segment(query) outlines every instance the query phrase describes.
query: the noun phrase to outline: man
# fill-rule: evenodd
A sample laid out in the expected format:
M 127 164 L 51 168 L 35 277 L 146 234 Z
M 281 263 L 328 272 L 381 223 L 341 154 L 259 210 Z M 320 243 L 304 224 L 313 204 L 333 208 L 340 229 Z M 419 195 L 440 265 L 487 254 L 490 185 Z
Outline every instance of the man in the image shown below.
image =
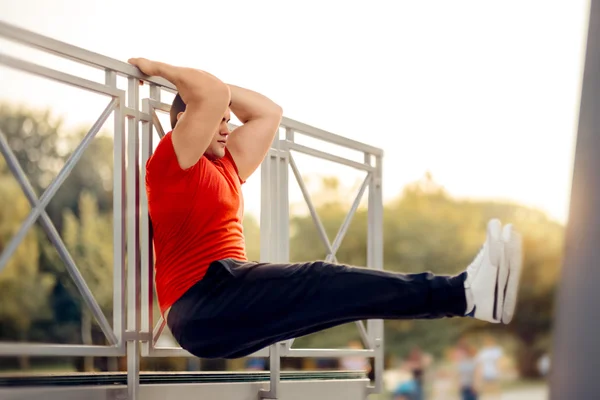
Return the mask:
M 295 264 L 256 263 L 247 261 L 242 227 L 243 205 L 241 185 L 258 168 L 269 149 L 282 117 L 282 108 L 260 94 L 225 83 L 204 71 L 174 66 L 141 58 L 128 60 L 146 75 L 164 77 L 179 89 L 171 111 L 172 130 L 161 141 L 146 166 L 146 185 L 156 253 L 156 289 L 161 310 L 175 338 L 184 349 L 201 358 L 236 358 L 245 356 L 277 342 L 305 335 L 352 321 L 370 319 L 437 318 L 468 315 L 486 321 L 508 323 L 512 318 L 515 307 L 521 263 L 520 238 L 510 225 L 504 227 L 495 219 L 488 224 L 488 237 L 479 254 L 465 272 L 451 277 L 425 273 L 408 275 L 328 263 L 320 261 Z M 227 129 L 231 110 L 243 124 L 232 133 Z

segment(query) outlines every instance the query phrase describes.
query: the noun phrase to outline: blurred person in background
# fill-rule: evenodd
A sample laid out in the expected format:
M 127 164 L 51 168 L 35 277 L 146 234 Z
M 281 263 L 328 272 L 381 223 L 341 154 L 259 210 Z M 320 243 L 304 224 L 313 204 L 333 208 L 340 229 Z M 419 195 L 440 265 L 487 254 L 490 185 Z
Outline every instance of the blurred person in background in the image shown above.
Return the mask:
M 464 339 L 458 342 L 456 355 L 457 357 L 457 368 L 459 383 L 459 389 L 462 400 L 478 400 L 478 394 L 476 388 L 476 382 L 478 374 L 477 350 L 469 343 Z
M 340 369 L 348 371 L 364 371 L 368 375 L 371 371 L 371 365 L 368 358 L 361 356 L 348 356 L 340 359 Z M 356 340 L 348 342 L 348 349 L 359 350 L 364 349 L 361 342 Z
M 501 374 L 501 367 L 500 363 L 504 355 L 504 353 L 500 345 L 498 345 L 494 337 L 488 334 L 484 339 L 484 345 L 477 355 L 477 362 L 481 378 L 481 384 L 482 394 L 488 396 L 494 396 L 492 398 L 499 398 L 501 390 L 500 384 Z
M 410 372 L 412 378 L 400 384 L 397 389 L 393 392 L 394 400 L 423 400 L 425 397 L 424 392 L 425 384 L 425 375 L 427 367 L 432 364 L 432 357 L 423 352 L 419 346 L 414 346 L 410 352 L 406 360 L 403 364 L 401 368 Z

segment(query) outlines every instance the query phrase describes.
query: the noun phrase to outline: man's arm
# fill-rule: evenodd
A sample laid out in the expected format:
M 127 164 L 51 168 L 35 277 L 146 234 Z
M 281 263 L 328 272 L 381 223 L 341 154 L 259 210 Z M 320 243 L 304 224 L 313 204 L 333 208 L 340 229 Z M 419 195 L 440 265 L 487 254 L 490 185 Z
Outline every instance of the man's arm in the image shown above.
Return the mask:
M 145 74 L 151 76 L 161 76 L 175 85 L 182 99 L 186 105 L 186 110 L 179 119 L 172 133 L 172 141 L 179 164 L 182 169 L 186 169 L 196 164 L 208 147 L 221 122 L 230 101 L 231 94 L 227 85 L 211 74 L 199 70 L 174 66 L 141 58 L 132 58 L 128 62 L 136 66 Z
M 231 153 L 236 164 L 240 177 L 245 180 L 258 168 L 268 151 L 281 121 L 282 108 L 266 97 L 258 93 L 229 84 L 231 95 L 231 110 L 243 125 L 233 131 L 228 141 L 227 146 Z

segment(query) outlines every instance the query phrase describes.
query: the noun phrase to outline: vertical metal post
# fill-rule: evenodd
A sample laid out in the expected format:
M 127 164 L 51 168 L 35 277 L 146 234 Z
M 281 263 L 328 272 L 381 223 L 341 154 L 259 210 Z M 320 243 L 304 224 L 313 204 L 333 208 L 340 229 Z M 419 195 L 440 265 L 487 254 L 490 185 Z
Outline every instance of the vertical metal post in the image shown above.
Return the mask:
M 289 203 L 288 199 L 289 193 L 288 187 L 289 161 L 286 151 L 282 151 L 282 142 L 277 133 L 270 150 L 261 167 L 261 261 L 268 262 L 284 262 L 289 260 Z M 277 343 L 270 346 L 269 352 L 270 364 L 270 391 L 260 390 L 259 398 L 270 399 L 276 399 L 280 378 L 280 353 L 285 347 L 285 343 Z
M 271 221 L 272 225 L 271 230 L 274 235 L 270 238 L 271 248 L 271 257 L 270 262 L 279 262 L 280 258 L 281 238 L 280 239 L 281 229 L 280 215 L 281 203 L 280 199 L 282 195 L 280 185 L 280 174 L 281 166 L 279 161 L 280 159 L 280 152 L 281 140 L 280 142 L 279 131 L 275 137 L 274 144 L 276 149 L 275 156 L 270 158 L 271 164 L 270 184 L 269 182 L 272 210 L 272 216 Z
M 294 142 L 294 130 L 286 126 L 285 133 L 285 142 L 280 142 L 280 154 L 279 163 L 280 167 L 279 176 L 279 186 L 280 190 L 279 199 L 280 206 L 278 207 L 279 213 L 278 217 L 280 221 L 279 225 L 280 229 L 278 236 L 280 241 L 279 246 L 279 262 L 290 262 L 290 226 L 289 222 L 290 218 L 289 189 L 290 157 L 287 141 Z M 294 339 L 290 339 L 285 342 L 281 343 L 281 350 L 287 355 L 293 344 Z
M 289 151 L 286 145 L 286 141 L 278 140 L 279 147 L 278 168 L 278 208 L 278 258 L 277 262 L 289 262 L 290 233 L 289 218 L 290 218 L 289 211 Z M 286 140 L 293 140 L 294 133 L 291 128 L 286 128 Z
M 600 0 L 591 0 L 584 74 L 583 79 L 578 130 L 572 182 L 570 210 L 566 233 L 566 242 L 564 263 L 557 301 L 557 311 L 550 390 L 550 399 L 588 399 L 597 398 L 600 391 L 600 381 L 598 371 L 600 356 L 600 347 L 598 343 L 600 336 L 600 309 L 598 305 L 598 282 L 600 282 L 600 158 L 598 153 L 600 149 Z
M 270 347 L 269 355 L 270 361 L 270 387 L 268 391 L 263 389 L 259 390 L 259 399 L 265 399 L 278 400 L 278 388 L 280 380 L 280 348 L 277 344 Z
M 139 226 L 140 198 L 139 189 L 140 175 L 139 142 L 138 118 L 128 115 L 128 137 L 127 150 L 128 154 L 127 173 L 127 254 L 128 261 L 127 281 L 127 329 L 130 336 L 127 339 L 127 353 L 128 387 L 129 400 L 139 400 L 139 342 L 136 335 L 140 332 L 140 269 Z M 128 81 L 128 108 L 139 110 L 139 84 L 137 79 L 130 77 Z
M 125 342 L 123 338 L 126 324 L 125 317 L 126 294 L 125 257 L 126 250 L 125 246 L 126 228 L 125 216 L 126 212 L 126 161 L 124 125 L 124 116 L 123 112 L 125 99 L 122 95 L 119 100 L 119 106 L 113 113 L 114 122 L 113 177 L 113 329 L 118 339 L 118 345 L 121 350 L 125 351 Z M 105 71 L 105 84 L 117 89 L 117 74 L 113 71 Z
M 272 229 L 273 223 L 273 209 L 274 199 L 271 192 L 272 188 L 271 182 L 272 168 L 272 164 L 273 150 L 269 150 L 269 152 L 261 164 L 261 204 L 260 227 L 260 262 L 268 262 L 273 260 L 273 243 L 276 239 L 275 234 Z
M 383 206 L 382 183 L 382 157 L 378 156 L 375 159 L 375 170 L 371 175 L 369 187 L 368 210 L 368 234 L 367 257 L 367 266 L 374 269 L 383 270 Z M 383 389 L 384 357 L 383 328 L 383 320 L 368 320 L 368 327 L 369 338 L 373 346 L 375 352 L 374 363 L 374 374 L 375 380 L 374 385 L 370 390 L 374 393 L 381 393 Z M 373 156 L 365 154 L 365 162 L 371 165 Z
M 153 151 L 153 124 L 152 120 L 142 122 L 142 136 L 141 140 L 142 146 L 140 190 L 140 201 L 141 271 L 141 325 L 144 332 L 152 333 L 154 328 L 153 310 L 154 302 L 154 274 L 153 245 L 151 231 L 151 224 L 148 209 L 148 202 L 145 189 L 145 183 L 146 171 L 145 166 Z M 147 356 L 153 348 L 154 339 L 152 337 L 147 341 L 142 341 L 142 355 Z M 153 84 L 150 85 L 150 98 L 154 100 L 160 101 L 160 88 Z M 153 111 L 149 103 L 149 99 L 144 99 L 142 105 L 142 111 L 146 114 L 151 115 Z

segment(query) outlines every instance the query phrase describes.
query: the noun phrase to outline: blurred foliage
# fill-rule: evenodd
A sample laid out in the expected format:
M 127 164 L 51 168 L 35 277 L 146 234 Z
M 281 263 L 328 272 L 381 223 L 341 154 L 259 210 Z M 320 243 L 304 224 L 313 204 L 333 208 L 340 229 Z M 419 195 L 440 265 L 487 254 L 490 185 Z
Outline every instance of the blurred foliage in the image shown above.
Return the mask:
M 462 336 L 484 331 L 496 331 L 515 340 L 519 370 L 525 376 L 535 375 L 535 362 L 538 356 L 547 350 L 552 329 L 553 302 L 563 251 L 563 227 L 537 210 L 506 202 L 468 201 L 452 198 L 429 175 L 407 187 L 397 199 L 385 205 L 383 222 L 384 252 L 384 269 L 408 273 L 426 271 L 449 275 L 460 273 L 472 260 L 484 240 L 486 223 L 492 216 L 514 223 L 524 235 L 525 261 L 517 314 L 511 326 L 498 326 L 462 318 L 420 321 L 385 321 L 386 353 L 403 356 L 416 344 L 438 355 Z M 41 228 L 37 224 L 26 236 L 0 275 L 0 340 L 7 340 L 105 344 L 104 336 L 95 323 L 58 254 Z M 112 321 L 113 279 L 112 202 L 112 137 L 101 135 L 94 139 L 47 208 L 48 214 L 108 320 Z M 49 113 L 0 104 L 0 130 L 10 145 L 36 193 L 40 195 L 56 175 L 87 130 L 83 129 L 71 134 L 65 133 L 61 122 Z M 4 159 L 0 157 L 0 252 L 4 250 L 31 210 L 30 205 Z M 330 242 L 334 240 L 354 199 L 339 195 L 342 185 L 335 177 L 323 178 L 321 190 L 313 194 L 313 201 Z M 325 259 L 326 249 L 310 215 L 293 214 L 290 225 L 290 260 L 295 261 Z M 368 214 L 366 209 L 359 207 L 337 252 L 338 262 L 364 266 L 367 261 Z M 295 347 L 342 347 L 359 336 L 355 324 L 348 324 L 296 340 Z M 260 227 L 255 216 L 245 215 L 244 226 L 249 260 L 260 260 Z M 90 359 L 77 369 L 91 369 Z M 95 368 L 105 368 L 96 360 Z
M 37 236 L 37 232 L 34 228 L 27 233 L 0 274 L 0 337 L 15 339 L 26 338 L 34 320 L 51 318 L 51 311 L 47 303 L 54 281 L 51 275 L 40 271 L 38 263 L 40 249 Z M 0 210 L 0 253 L 6 249 L 12 239 L 20 229 L 23 221 L 31 210 L 29 203 L 22 192 L 18 184 L 4 173 L 0 173 L 0 196 L 2 203 Z M 4 160 L 0 158 L 0 170 L 6 167 Z

